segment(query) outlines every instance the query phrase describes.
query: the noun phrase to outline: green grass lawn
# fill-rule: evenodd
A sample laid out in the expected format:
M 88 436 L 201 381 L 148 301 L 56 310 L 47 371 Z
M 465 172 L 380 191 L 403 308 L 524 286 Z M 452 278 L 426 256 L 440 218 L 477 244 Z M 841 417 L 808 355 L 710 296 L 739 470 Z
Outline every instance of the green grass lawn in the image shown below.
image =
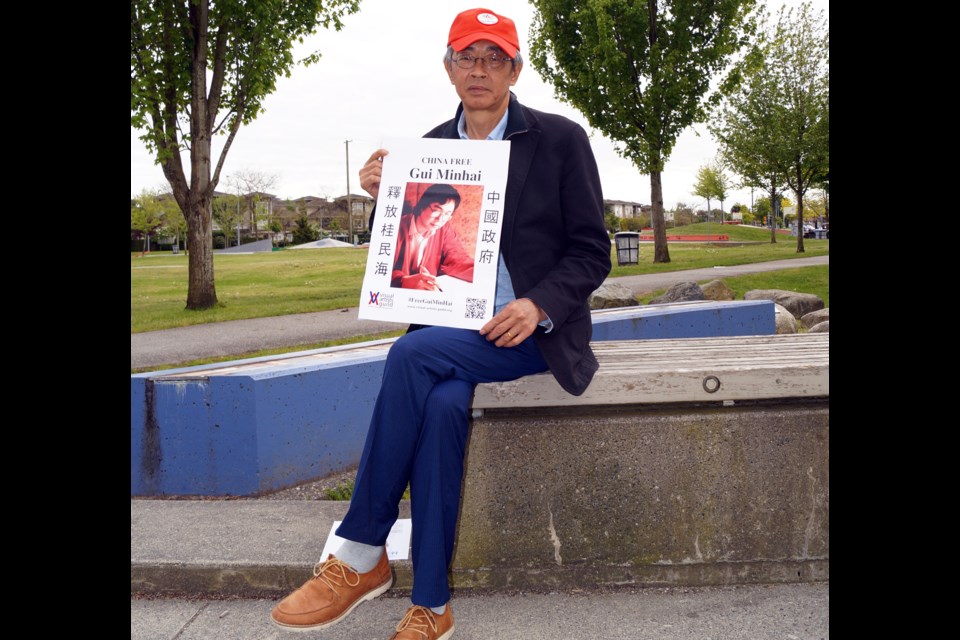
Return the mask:
M 777 234 L 777 243 L 770 243 L 770 229 L 736 225 L 722 225 L 711 223 L 709 233 L 729 235 L 730 244 L 671 241 L 667 244 L 671 262 L 654 264 L 653 259 L 654 246 L 652 242 L 640 242 L 638 265 L 617 266 L 616 251 L 612 252 L 613 267 L 610 277 L 668 272 L 686 269 L 709 268 L 715 266 L 728 266 L 829 254 L 829 240 L 804 239 L 804 253 L 797 253 L 797 239 L 786 234 Z M 680 228 L 667 230 L 667 234 L 707 234 L 707 223 L 699 223 Z
M 733 290 L 735 299 L 742 300 L 747 291 L 758 289 L 777 289 L 815 295 L 823 299 L 825 307 L 829 307 L 829 265 L 816 265 L 815 266 L 803 267 L 731 277 L 714 278 L 698 280 L 698 284 L 704 284 L 714 279 L 721 279 Z M 655 297 L 659 295 L 664 291 L 656 291 L 638 298 L 641 303 L 645 304 Z
M 214 276 L 219 304 L 213 308 L 201 311 L 185 310 L 187 287 L 187 257 L 182 254 L 177 255 L 153 253 L 143 257 L 133 253 L 131 260 L 131 333 L 214 322 L 310 312 L 357 306 L 366 262 L 367 249 L 329 248 L 279 251 L 251 254 L 215 254 L 214 259 Z
M 185 309 L 187 290 L 187 255 L 155 252 L 142 257 L 139 253 L 131 253 L 131 333 L 214 322 L 320 311 L 358 306 L 368 249 L 342 248 L 287 250 L 253 254 L 216 254 L 213 259 L 218 305 L 208 310 L 190 311 Z M 796 253 L 797 239 L 784 234 L 777 237 L 777 243 L 770 244 L 770 230 L 736 225 L 721 225 L 711 222 L 710 233 L 728 233 L 731 241 L 759 243 L 742 245 L 730 244 L 669 242 L 670 263 L 653 264 L 653 244 L 641 243 L 639 265 L 617 266 L 616 250 L 611 246 L 612 277 L 734 265 L 829 254 L 829 240 L 804 239 L 805 253 Z M 742 299 L 743 291 L 754 288 L 778 288 L 818 294 L 827 302 L 827 267 L 810 267 L 723 279 Z M 668 233 L 706 233 L 706 223 L 701 223 L 672 230 Z

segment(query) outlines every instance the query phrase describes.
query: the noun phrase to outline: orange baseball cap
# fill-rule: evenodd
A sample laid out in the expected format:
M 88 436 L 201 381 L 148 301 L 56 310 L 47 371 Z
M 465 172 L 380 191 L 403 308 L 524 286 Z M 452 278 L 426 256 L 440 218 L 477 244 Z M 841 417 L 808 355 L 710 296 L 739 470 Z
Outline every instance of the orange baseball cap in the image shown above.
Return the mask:
M 447 44 L 457 51 L 463 50 L 478 40 L 490 40 L 502 48 L 506 54 L 512 58 L 516 57 L 519 46 L 519 39 L 514 21 L 485 8 L 477 8 L 461 12 L 456 16 L 451 27 Z

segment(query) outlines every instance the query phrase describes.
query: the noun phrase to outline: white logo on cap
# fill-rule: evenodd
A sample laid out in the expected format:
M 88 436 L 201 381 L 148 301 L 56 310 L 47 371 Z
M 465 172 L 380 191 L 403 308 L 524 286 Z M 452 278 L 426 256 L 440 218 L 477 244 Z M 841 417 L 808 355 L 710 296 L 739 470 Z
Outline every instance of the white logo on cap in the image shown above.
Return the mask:
M 477 20 L 482 23 L 487 25 L 491 25 L 495 24 L 500 21 L 495 15 L 488 13 L 482 13 L 477 15 Z

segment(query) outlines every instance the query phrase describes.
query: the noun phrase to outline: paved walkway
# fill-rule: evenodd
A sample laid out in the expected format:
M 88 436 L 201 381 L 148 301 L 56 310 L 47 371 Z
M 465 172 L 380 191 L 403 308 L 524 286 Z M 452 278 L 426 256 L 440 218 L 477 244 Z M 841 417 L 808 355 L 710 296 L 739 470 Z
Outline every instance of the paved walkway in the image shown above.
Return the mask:
M 577 593 L 470 595 L 454 594 L 451 605 L 455 620 L 455 640 L 829 640 L 829 583 L 802 583 L 706 588 L 656 588 Z M 131 640 L 387 640 L 410 602 L 405 598 L 387 595 L 360 605 L 346 620 L 324 631 L 294 632 L 279 629 L 268 619 L 274 600 L 131 600 Z
M 402 329 L 407 325 L 358 319 L 358 309 L 354 307 L 338 310 L 205 324 L 159 331 L 131 334 L 131 368 L 142 368 L 177 364 L 198 359 L 250 353 L 264 349 L 292 347 L 357 336 L 368 335 Z M 639 295 L 670 287 L 677 283 L 690 281 L 703 282 L 718 278 L 791 268 L 829 264 L 829 256 L 817 256 L 733 266 L 729 266 L 613 278 L 607 280 L 623 284 Z

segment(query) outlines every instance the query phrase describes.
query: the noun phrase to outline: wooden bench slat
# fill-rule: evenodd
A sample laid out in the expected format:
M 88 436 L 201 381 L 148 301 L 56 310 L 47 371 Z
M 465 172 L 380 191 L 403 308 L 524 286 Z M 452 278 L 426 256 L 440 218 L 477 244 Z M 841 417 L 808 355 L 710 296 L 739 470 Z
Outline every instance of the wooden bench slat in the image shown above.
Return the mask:
M 589 387 L 581 396 L 573 396 L 562 389 L 548 372 L 514 381 L 478 385 L 473 404 L 473 409 L 618 404 L 648 404 L 682 402 L 705 402 L 829 396 L 829 333 L 780 336 L 747 336 L 723 338 L 612 341 L 593 344 L 600 367 Z

